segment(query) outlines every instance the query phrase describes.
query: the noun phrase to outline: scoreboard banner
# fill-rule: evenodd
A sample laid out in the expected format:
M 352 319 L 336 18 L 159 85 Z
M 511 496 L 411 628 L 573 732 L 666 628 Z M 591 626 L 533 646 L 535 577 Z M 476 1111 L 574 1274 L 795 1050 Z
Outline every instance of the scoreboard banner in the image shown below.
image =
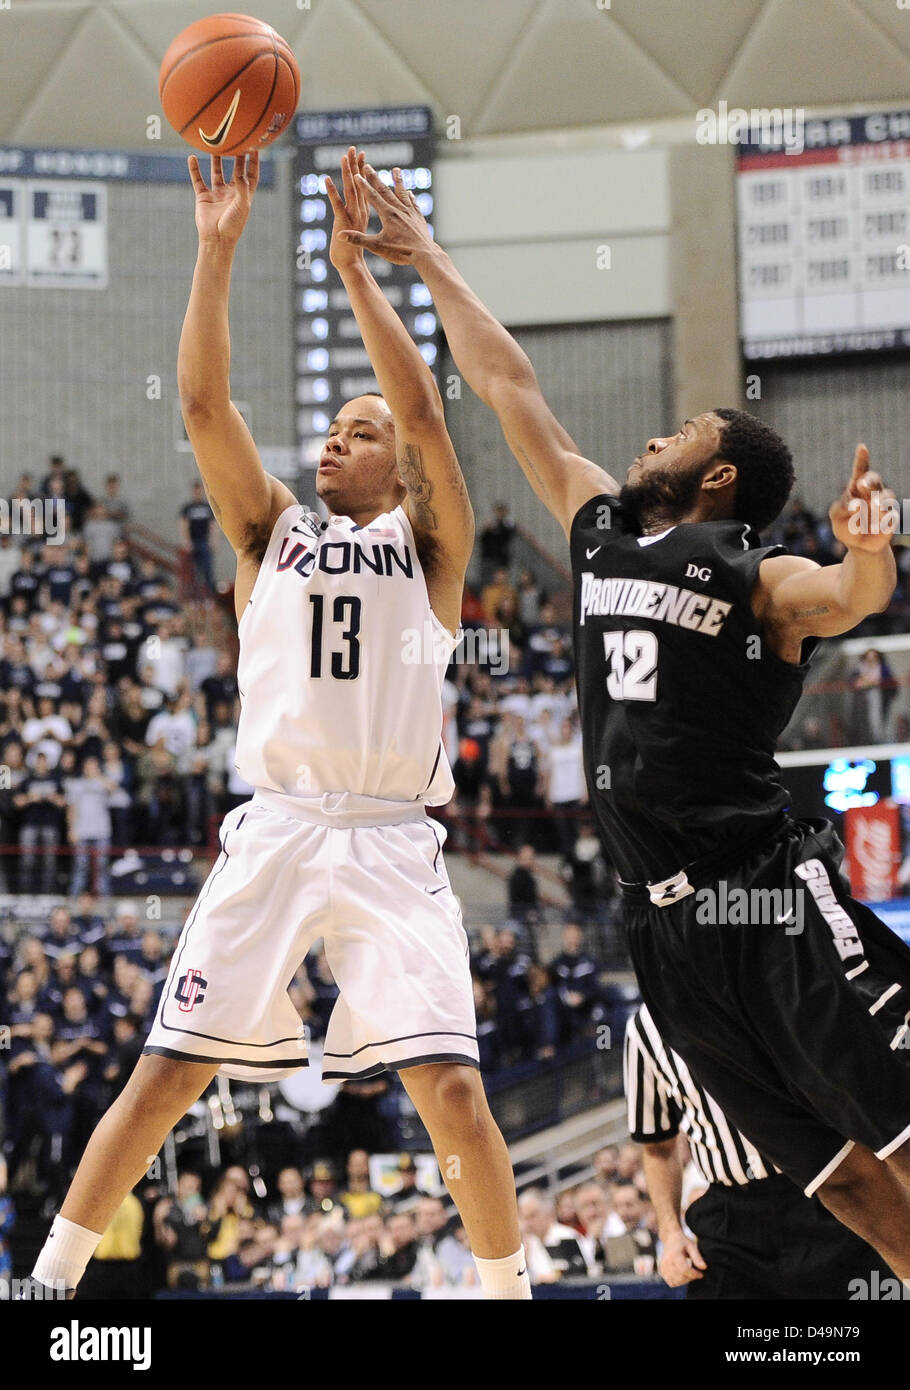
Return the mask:
M 797 149 L 782 142 L 740 144 L 737 159 L 741 325 L 744 357 L 753 360 L 910 348 L 910 110 L 806 121 Z
M 294 312 L 296 425 L 300 464 L 305 468 L 316 468 L 330 421 L 343 401 L 378 388 L 343 286 L 328 259 L 333 216 L 324 187 L 327 172 L 340 184 L 340 159 L 352 143 L 363 150 L 381 178 L 391 185 L 391 168 L 401 166 L 405 186 L 413 191 L 422 213 L 432 222 L 434 141 L 431 111 L 426 107 L 304 112 L 295 119 L 296 149 L 294 159 L 295 308 Z M 429 294 L 411 266 L 396 266 L 368 254 L 367 264 L 433 371 L 437 366 L 439 327 Z

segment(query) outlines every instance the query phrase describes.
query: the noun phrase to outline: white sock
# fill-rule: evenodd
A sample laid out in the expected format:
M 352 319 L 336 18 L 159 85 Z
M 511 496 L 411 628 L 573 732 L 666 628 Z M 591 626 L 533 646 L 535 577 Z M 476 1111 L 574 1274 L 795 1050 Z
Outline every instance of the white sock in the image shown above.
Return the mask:
M 532 1296 L 524 1249 L 522 1245 L 515 1254 L 500 1259 L 484 1259 L 474 1256 L 484 1296 L 487 1300 L 530 1300 Z
M 103 1234 L 91 1231 L 57 1215 L 54 1220 L 48 1237 L 37 1259 L 32 1277 L 43 1284 L 53 1288 L 62 1280 L 68 1290 L 76 1288 Z

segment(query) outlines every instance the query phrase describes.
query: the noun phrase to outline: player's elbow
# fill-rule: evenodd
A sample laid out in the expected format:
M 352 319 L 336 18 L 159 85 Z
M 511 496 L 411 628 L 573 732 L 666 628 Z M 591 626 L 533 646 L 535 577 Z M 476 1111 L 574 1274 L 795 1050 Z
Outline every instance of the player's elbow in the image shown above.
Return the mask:
M 539 386 L 533 366 L 529 358 L 516 344 L 516 353 L 501 369 L 488 372 L 482 384 L 484 389 L 478 392 L 497 413 L 506 408 L 527 393 L 539 391 Z

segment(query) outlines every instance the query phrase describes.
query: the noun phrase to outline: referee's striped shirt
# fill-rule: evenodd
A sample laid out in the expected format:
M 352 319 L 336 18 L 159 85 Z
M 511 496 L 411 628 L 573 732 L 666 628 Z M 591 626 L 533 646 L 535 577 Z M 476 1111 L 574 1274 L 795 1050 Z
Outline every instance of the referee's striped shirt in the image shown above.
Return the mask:
M 638 1143 L 661 1142 L 682 1131 L 687 1137 L 694 1160 L 707 1180 L 731 1186 L 765 1178 L 778 1170 L 766 1164 L 752 1144 L 728 1122 L 716 1101 L 694 1080 L 682 1057 L 664 1044 L 645 1004 L 628 1020 L 624 1048 L 624 1079 L 630 1137 Z

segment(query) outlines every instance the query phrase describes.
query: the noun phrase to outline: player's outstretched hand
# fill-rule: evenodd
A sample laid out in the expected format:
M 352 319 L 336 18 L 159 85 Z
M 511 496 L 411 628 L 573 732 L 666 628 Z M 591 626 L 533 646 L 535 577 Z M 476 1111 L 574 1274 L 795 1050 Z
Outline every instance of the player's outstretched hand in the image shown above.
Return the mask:
M 362 194 L 379 216 L 381 228 L 377 234 L 368 235 L 364 232 L 346 231 L 339 234 L 348 242 L 371 252 L 395 264 L 416 264 L 422 252 L 432 247 L 433 243 L 429 228 L 412 193 L 405 188 L 401 168 L 393 168 L 393 189 L 387 188 L 370 165 L 364 161 L 361 170 L 355 177 Z
M 341 161 L 343 198 L 330 176 L 325 177 L 326 190 L 334 215 L 333 227 L 329 253 L 331 263 L 340 272 L 363 260 L 363 251 L 359 246 L 344 238 L 343 233 L 350 231 L 365 233 L 369 220 L 369 205 L 361 185 L 357 181 L 357 175 L 362 174 L 365 163 L 365 154 L 351 146 Z
M 893 490 L 885 487 L 879 473 L 870 470 L 869 450 L 863 443 L 856 448 L 851 477 L 841 496 L 828 511 L 833 534 L 845 547 L 874 553 L 887 548 L 895 531 L 899 509 Z
M 232 247 L 238 242 L 246 223 L 259 177 L 259 153 L 255 151 L 246 155 L 239 155 L 235 158 L 233 174 L 229 183 L 225 183 L 221 156 L 211 155 L 210 188 L 206 183 L 200 169 L 198 157 L 192 154 L 187 160 L 196 199 L 195 218 L 200 242 L 213 242 Z
M 660 1275 L 670 1287 L 678 1287 L 703 1277 L 703 1272 L 707 1267 L 698 1249 L 697 1242 L 680 1231 L 665 1241 L 659 1267 Z

